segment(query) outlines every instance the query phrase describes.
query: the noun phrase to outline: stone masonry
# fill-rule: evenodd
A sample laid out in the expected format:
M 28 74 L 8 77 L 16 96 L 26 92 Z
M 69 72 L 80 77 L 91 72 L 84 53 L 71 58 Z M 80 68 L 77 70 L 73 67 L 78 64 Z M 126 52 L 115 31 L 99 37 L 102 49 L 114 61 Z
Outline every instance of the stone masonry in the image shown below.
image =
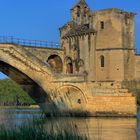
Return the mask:
M 139 67 L 140 59 L 139 55 L 135 55 L 134 40 L 134 19 L 135 13 L 127 12 L 114 8 L 96 11 L 92 11 L 84 0 L 79 0 L 71 9 L 71 17 L 70 21 L 60 28 L 60 48 L 56 49 L 26 46 L 10 43 L 0 43 L 0 70 L 19 84 L 20 84 L 23 89 L 27 91 L 32 98 L 39 104 L 46 114 L 55 115 L 70 115 L 103 116 L 136 116 L 137 112 L 136 100 L 136 96 L 127 89 L 122 87 L 122 82 L 125 80 L 131 80 L 140 79 L 140 71 Z

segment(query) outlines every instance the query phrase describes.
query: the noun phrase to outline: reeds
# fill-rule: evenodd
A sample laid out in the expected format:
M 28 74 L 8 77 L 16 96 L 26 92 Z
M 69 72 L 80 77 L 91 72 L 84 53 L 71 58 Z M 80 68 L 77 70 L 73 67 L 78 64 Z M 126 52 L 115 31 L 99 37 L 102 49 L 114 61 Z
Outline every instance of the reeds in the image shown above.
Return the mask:
M 1 126 L 0 129 L 0 140 L 87 140 L 87 137 L 85 136 L 80 135 L 77 129 L 72 126 L 73 125 L 66 126 L 62 128 L 61 127 L 51 126 L 51 127 L 47 132 L 44 128 L 43 122 L 41 121 L 33 121 L 32 123 L 24 124 L 17 128 L 13 129 L 6 129 L 6 128 Z

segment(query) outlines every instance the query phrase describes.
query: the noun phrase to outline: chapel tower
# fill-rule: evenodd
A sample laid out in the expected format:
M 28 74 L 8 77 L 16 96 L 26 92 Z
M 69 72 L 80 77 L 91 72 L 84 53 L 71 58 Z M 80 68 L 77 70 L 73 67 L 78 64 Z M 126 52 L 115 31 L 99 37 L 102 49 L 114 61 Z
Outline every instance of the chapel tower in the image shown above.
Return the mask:
M 79 0 L 71 9 L 71 17 L 70 21 L 60 28 L 60 38 L 61 48 L 64 49 L 65 55 L 65 63 L 64 72 L 70 74 L 82 74 L 86 76 L 88 81 L 120 81 L 133 79 L 135 74 L 134 73 L 135 69 L 134 62 L 135 55 L 134 46 L 134 13 L 128 12 L 114 8 L 102 10 L 94 11 L 91 10 L 85 0 Z

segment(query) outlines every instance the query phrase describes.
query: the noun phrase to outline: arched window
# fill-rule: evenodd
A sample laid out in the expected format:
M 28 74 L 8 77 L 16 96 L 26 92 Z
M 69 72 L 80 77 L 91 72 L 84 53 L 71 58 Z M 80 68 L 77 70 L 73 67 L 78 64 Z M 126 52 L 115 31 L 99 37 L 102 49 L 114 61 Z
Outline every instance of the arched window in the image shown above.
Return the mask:
M 79 68 L 79 72 L 82 73 L 84 72 L 84 62 L 81 58 L 78 63 Z
M 63 64 L 61 58 L 57 55 L 53 55 L 49 56 L 47 61 L 53 70 L 58 73 L 61 73 L 63 69 Z
M 80 6 L 77 6 L 77 15 L 79 18 L 81 10 Z
M 100 63 L 101 67 L 104 67 L 105 65 L 105 59 L 103 55 L 101 56 L 100 57 Z
M 66 66 L 66 73 L 71 74 L 73 73 L 73 66 L 72 59 L 69 57 L 68 56 L 65 60 Z

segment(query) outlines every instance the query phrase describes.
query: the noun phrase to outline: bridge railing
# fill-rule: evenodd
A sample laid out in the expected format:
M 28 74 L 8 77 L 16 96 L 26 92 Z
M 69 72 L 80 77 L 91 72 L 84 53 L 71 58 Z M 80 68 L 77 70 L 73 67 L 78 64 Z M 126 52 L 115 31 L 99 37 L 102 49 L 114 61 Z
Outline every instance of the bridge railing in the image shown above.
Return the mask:
M 25 46 L 38 47 L 46 48 L 44 47 L 49 48 L 60 48 L 60 47 L 59 43 L 53 42 L 44 41 L 38 40 L 32 40 L 24 39 L 16 38 L 12 36 L 0 36 L 0 43 L 10 43 L 17 44 Z

